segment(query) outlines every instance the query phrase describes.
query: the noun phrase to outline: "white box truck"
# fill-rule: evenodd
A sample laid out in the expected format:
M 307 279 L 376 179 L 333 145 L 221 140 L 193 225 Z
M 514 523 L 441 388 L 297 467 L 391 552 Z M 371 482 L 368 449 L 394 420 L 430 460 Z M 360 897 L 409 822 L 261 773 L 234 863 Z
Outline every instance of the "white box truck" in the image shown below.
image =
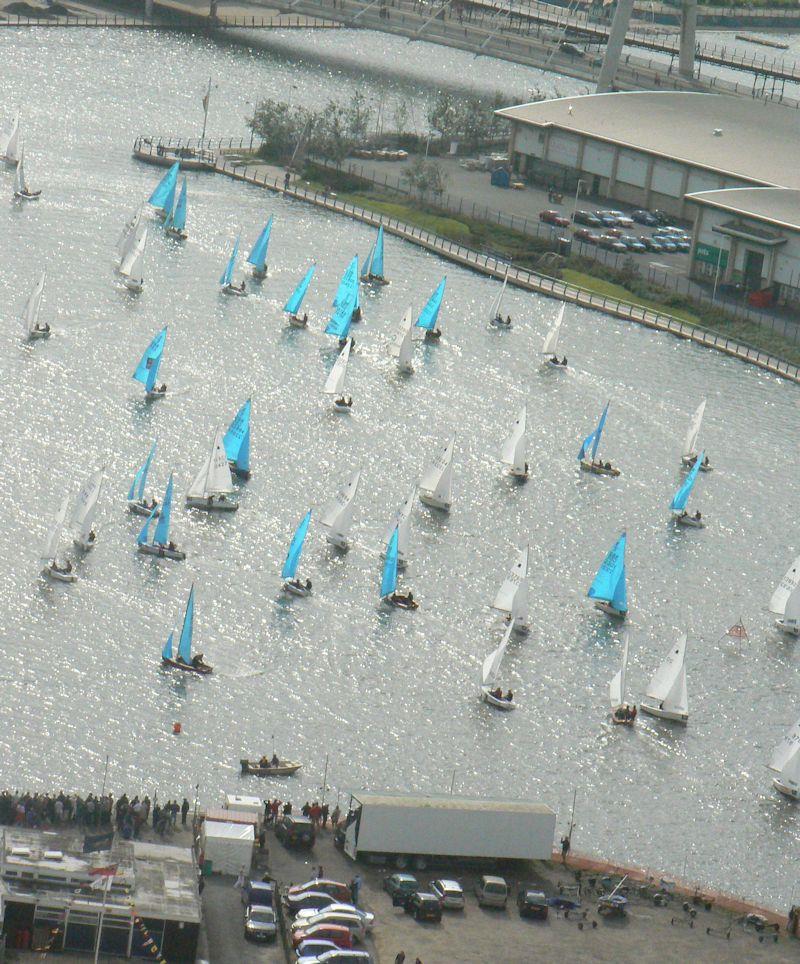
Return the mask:
M 470 799 L 454 796 L 424 796 L 408 794 L 361 793 L 352 794 L 344 834 L 344 851 L 352 859 L 361 858 L 375 862 L 390 862 L 399 869 L 409 868 L 424 869 L 432 857 L 530 860 L 551 858 L 555 832 L 556 813 L 547 806 L 524 801 L 496 799 Z

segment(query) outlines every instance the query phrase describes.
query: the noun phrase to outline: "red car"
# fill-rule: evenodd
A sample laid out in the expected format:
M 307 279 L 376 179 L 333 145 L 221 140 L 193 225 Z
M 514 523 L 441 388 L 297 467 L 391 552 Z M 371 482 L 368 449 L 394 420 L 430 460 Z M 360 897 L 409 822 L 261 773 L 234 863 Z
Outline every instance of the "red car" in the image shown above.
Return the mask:
M 324 878 L 317 878 L 302 884 L 291 886 L 288 891 L 289 898 L 307 893 L 312 891 L 325 893 L 335 897 L 337 901 L 349 901 L 351 898 L 351 889 L 347 884 Z
M 321 939 L 332 941 L 338 948 L 347 949 L 352 949 L 352 933 L 348 927 L 334 924 L 318 924 L 305 929 L 299 929 L 292 934 L 292 946 L 296 949 L 304 940 Z
M 598 236 L 585 228 L 580 228 L 573 231 L 573 238 L 587 244 L 594 245 L 598 244 Z
M 547 210 L 540 212 L 539 217 L 540 221 L 556 226 L 565 227 L 569 227 L 571 223 L 569 219 L 560 215 L 557 211 L 551 210 Z

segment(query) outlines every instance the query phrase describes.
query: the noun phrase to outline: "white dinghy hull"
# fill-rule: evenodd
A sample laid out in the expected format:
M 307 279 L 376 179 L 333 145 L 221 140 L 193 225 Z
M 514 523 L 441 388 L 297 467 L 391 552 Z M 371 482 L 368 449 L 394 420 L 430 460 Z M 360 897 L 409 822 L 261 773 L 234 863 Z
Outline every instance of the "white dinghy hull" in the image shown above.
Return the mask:
M 437 498 L 434 493 L 419 489 L 419 497 L 421 502 L 430 507 L 449 512 L 451 507 L 451 503 Z
M 689 718 L 688 713 L 683 713 L 675 711 L 665 710 L 656 705 L 646 703 L 642 702 L 639 708 L 647 714 L 658 718 L 681 723 L 687 723 Z
M 775 622 L 776 626 L 783 632 L 790 635 L 800 636 L 800 622 L 794 620 L 778 619 Z
M 782 794 L 796 800 L 800 799 L 800 788 L 796 785 L 791 786 L 783 782 L 780 777 L 773 778 L 773 787 Z
M 287 581 L 283 583 L 282 588 L 284 592 L 302 598 L 310 596 L 312 590 L 301 584 L 296 581 Z
M 152 507 L 149 507 L 143 504 L 142 500 L 128 500 L 128 510 L 135 514 L 143 516 L 149 516 L 152 511 Z M 156 519 L 160 514 L 160 510 L 157 509 L 154 516 Z
M 43 572 L 48 578 L 67 583 L 73 583 L 77 581 L 77 575 L 73 572 L 64 572 L 54 569 L 50 564 L 44 567 Z
M 492 694 L 487 688 L 482 688 L 482 694 L 484 701 L 495 708 L 505 711 L 510 711 L 516 709 L 518 704 L 513 700 L 507 700 L 503 698 L 499 699 Z
M 206 498 L 186 496 L 186 504 L 188 508 L 195 508 L 219 512 L 233 512 L 238 510 L 238 504 L 218 496 L 212 496 Z
M 143 554 L 152 556 L 158 558 L 165 558 L 177 561 L 183 561 L 186 557 L 186 553 L 178 549 L 171 549 L 166 546 L 161 546 L 153 544 L 143 544 L 138 546 L 138 551 Z

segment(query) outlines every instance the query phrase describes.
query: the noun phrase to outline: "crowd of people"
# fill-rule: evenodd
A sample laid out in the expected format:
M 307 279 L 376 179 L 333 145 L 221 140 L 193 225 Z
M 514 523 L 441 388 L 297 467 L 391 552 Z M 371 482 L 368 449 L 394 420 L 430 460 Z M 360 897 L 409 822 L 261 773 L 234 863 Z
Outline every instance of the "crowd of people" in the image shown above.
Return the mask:
M 306 801 L 301 810 L 302 815 L 310 819 L 314 825 L 315 829 L 326 829 L 330 818 L 331 829 L 335 829 L 339 822 L 341 813 L 338 803 L 331 813 L 328 803 L 311 802 Z M 281 815 L 291 815 L 293 810 L 291 802 L 285 802 L 277 799 L 264 801 L 264 821 L 267 826 L 276 823 Z

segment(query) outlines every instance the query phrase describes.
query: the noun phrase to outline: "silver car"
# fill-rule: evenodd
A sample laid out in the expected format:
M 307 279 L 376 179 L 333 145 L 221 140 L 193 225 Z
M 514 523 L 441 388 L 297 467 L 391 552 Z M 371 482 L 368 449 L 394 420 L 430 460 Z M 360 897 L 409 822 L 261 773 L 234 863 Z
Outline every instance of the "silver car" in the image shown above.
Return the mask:
M 449 879 L 437 879 L 430 882 L 430 889 L 438 898 L 442 907 L 446 909 L 463 910 L 465 905 L 464 894 L 461 885 L 456 881 Z
M 315 910 L 310 908 L 299 911 L 295 918 L 296 922 L 307 920 L 313 917 L 317 917 L 321 914 L 336 913 L 351 914 L 360 918 L 363 922 L 366 929 L 371 930 L 374 924 L 374 914 L 360 909 L 351 904 L 338 903 L 334 903 L 320 910 Z

